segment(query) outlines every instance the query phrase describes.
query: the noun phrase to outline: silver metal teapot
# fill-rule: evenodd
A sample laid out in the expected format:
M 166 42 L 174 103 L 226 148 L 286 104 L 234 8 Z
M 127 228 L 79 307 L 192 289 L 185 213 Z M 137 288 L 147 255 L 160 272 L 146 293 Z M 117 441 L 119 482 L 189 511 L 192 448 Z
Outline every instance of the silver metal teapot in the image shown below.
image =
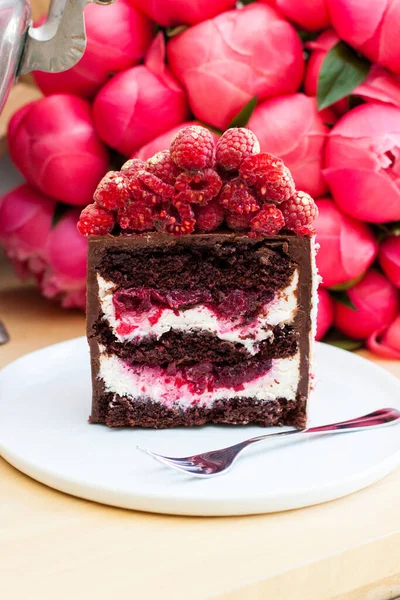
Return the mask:
M 116 0 L 52 0 L 46 22 L 38 28 L 32 28 L 31 8 L 28 0 L 0 0 L 0 113 L 6 100 L 11 87 L 18 76 L 36 70 L 51 72 L 60 72 L 69 69 L 79 61 L 85 51 L 86 43 L 86 37 L 83 11 L 86 5 L 92 1 L 105 5 L 112 3 Z

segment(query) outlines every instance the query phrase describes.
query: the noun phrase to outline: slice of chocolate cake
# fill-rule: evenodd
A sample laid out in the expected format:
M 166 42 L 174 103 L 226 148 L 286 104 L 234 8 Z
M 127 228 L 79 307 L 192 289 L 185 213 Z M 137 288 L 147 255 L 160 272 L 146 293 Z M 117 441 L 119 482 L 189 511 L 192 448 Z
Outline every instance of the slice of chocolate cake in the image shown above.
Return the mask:
M 211 134 L 202 127 L 188 127 L 177 134 L 170 149 L 147 161 L 130 160 L 121 172 L 108 174 L 95 193 L 95 203 L 83 210 L 78 229 L 89 237 L 88 290 L 88 336 L 91 354 L 93 389 L 91 422 L 117 426 L 136 426 L 158 428 L 216 423 L 305 426 L 313 340 L 315 332 L 317 274 L 312 223 L 317 211 L 314 201 L 304 192 L 296 192 L 291 175 L 280 159 L 258 151 L 255 135 L 244 129 L 229 129 L 220 139 L 215 150 Z
M 244 235 L 225 233 L 172 238 L 161 234 L 151 234 L 135 237 L 93 237 L 89 242 L 88 334 L 92 360 L 93 392 L 92 421 L 114 426 L 123 425 L 154 427 L 202 424 L 206 422 L 276 424 L 285 423 L 304 427 L 309 382 L 311 282 L 313 266 L 313 244 L 310 239 L 287 235 L 261 239 L 250 239 Z

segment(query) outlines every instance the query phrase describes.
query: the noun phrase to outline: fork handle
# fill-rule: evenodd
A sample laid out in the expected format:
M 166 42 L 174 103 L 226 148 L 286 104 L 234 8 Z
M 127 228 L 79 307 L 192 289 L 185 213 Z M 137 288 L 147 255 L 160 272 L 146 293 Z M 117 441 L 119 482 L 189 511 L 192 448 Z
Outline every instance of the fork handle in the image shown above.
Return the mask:
M 320 434 L 329 433 L 344 433 L 348 431 L 361 431 L 376 426 L 384 426 L 392 423 L 399 418 L 399 412 L 395 409 L 384 408 L 373 412 L 363 416 L 335 423 L 309 428 L 302 430 L 292 430 L 259 436 L 246 441 L 253 443 L 280 436 L 293 435 L 300 435 L 316 433 Z

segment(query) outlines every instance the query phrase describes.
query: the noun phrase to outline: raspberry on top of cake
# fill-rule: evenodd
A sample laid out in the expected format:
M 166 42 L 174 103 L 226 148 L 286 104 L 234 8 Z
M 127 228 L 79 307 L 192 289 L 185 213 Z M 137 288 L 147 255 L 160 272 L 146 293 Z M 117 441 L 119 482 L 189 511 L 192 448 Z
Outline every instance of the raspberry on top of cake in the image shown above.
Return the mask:
M 203 424 L 207 422 L 243 424 L 251 422 L 265 425 L 288 424 L 305 427 L 316 316 L 317 281 L 313 222 L 318 212 L 311 196 L 296 189 L 291 173 L 280 158 L 261 151 L 256 137 L 248 128 L 230 128 L 214 144 L 214 137 L 206 128 L 195 125 L 178 131 L 169 148 L 144 161 L 132 158 L 118 172 L 110 171 L 99 184 L 92 204 L 83 209 L 77 229 L 89 238 L 87 330 L 91 353 L 93 392 L 91 422 L 117 426 L 166 427 Z
M 317 208 L 313 199 L 305 192 L 297 191 L 290 172 L 281 159 L 268 153 L 261 153 L 257 137 L 247 128 L 233 128 L 226 131 L 214 145 L 214 136 L 205 127 L 194 125 L 182 129 L 174 136 L 169 150 L 161 151 L 146 161 L 134 158 L 128 161 L 119 172 L 109 171 L 99 184 L 94 196 L 94 202 L 83 210 L 77 227 L 82 235 L 133 234 L 155 231 L 177 236 L 215 231 L 224 224 L 231 230 L 248 232 L 249 237 L 269 236 L 277 234 L 284 229 L 292 231 L 301 236 L 310 236 L 314 234 L 313 223 L 317 215 Z

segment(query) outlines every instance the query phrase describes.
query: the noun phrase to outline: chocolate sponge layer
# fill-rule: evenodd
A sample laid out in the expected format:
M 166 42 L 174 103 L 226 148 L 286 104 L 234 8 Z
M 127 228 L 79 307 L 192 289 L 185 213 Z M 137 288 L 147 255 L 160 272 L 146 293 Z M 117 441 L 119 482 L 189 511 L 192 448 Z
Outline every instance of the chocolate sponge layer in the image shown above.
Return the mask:
M 262 240 L 252 240 L 242 235 L 239 242 L 231 240 L 231 236 L 217 236 L 212 245 L 203 243 L 206 236 L 188 236 L 192 241 L 188 244 L 180 243 L 167 236 L 166 245 L 137 245 L 128 249 L 125 245 L 117 246 L 113 245 L 105 246 L 96 269 L 104 278 L 124 287 L 132 286 L 161 289 L 185 290 L 200 289 L 205 286 L 209 289 L 254 289 L 273 292 L 287 286 L 296 266 L 289 254 L 282 249 L 282 244 L 271 247 Z
M 107 351 L 128 362 L 150 365 L 164 365 L 168 363 L 190 364 L 205 361 L 209 361 L 215 364 L 246 364 L 252 357 L 243 344 L 226 341 L 207 331 L 200 331 L 188 333 L 178 330 L 171 330 L 165 333 L 158 339 L 154 336 L 149 336 L 136 342 L 132 341 L 119 342 L 107 322 L 101 318 L 94 323 L 92 334 Z M 276 326 L 273 330 L 273 341 L 267 339 L 259 343 L 258 360 L 267 360 L 275 358 L 284 358 L 294 355 L 298 346 L 298 336 L 294 326 L 286 325 L 282 327 Z
M 212 407 L 192 406 L 184 410 L 180 408 L 168 408 L 161 404 L 152 402 L 151 399 L 142 398 L 134 401 L 109 393 L 104 393 L 99 397 L 91 418 L 91 423 L 102 423 L 112 427 L 138 427 L 162 429 L 172 427 L 201 425 L 208 423 L 245 424 L 254 423 L 263 426 L 292 425 L 303 429 L 305 425 L 305 399 L 299 396 L 295 401 L 289 401 L 283 398 L 268 402 L 262 402 L 254 398 L 238 398 L 222 399 L 215 402 Z

